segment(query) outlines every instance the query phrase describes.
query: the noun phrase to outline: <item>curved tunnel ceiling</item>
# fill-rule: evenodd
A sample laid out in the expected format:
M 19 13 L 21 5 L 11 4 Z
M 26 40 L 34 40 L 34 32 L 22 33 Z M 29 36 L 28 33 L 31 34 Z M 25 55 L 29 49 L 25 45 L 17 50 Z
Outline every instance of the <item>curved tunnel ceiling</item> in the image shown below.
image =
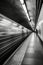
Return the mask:
M 0 13 L 4 14 L 6 16 L 9 18 L 21 24 L 21 25 L 25 26 L 27 28 L 32 30 L 32 29 L 29 23 L 29 20 L 27 18 L 26 14 L 25 14 L 25 11 L 23 9 L 21 5 L 20 0 L 2 0 L 0 1 Z M 35 13 L 33 12 L 33 9 L 35 9 L 35 7 L 31 7 L 28 5 L 29 1 L 32 3 L 30 5 L 35 4 L 33 2 L 35 2 L 35 0 L 33 0 L 33 2 L 32 2 L 32 0 L 25 0 L 26 1 L 26 6 L 27 6 L 28 12 L 29 14 L 30 14 L 30 19 L 32 17 L 34 18 L 34 15 L 32 14 L 32 16 L 31 16 L 31 13 Z M 29 13 L 29 10 L 31 13 Z M 29 8 L 30 7 L 30 9 Z M 34 8 L 32 9 L 32 8 Z M 29 6 L 29 7 L 28 6 Z M 30 9 L 31 9 L 31 10 Z
M 43 0 L 36 0 L 36 20 L 35 25 L 36 23 L 35 27 L 37 25 L 40 14 L 40 13 L 42 6 Z

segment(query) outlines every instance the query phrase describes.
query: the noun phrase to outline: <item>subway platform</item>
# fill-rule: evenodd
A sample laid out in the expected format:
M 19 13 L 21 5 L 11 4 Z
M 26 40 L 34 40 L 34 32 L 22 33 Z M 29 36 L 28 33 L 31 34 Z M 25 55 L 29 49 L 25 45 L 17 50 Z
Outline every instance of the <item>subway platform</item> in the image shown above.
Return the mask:
M 43 48 L 40 41 L 38 37 L 35 33 L 33 33 L 29 36 L 28 37 L 17 50 L 17 52 L 12 54 L 11 58 L 10 56 L 9 59 L 2 65 L 43 65 Z

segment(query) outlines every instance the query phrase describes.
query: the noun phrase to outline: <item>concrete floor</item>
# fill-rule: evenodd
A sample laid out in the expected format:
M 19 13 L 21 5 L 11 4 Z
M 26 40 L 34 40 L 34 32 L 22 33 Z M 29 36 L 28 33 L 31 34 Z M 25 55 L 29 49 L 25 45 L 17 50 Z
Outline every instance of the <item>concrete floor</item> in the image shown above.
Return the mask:
M 29 44 L 27 49 L 23 60 L 22 65 L 43 65 L 43 49 L 39 40 L 39 39 L 35 33 L 32 33 L 30 40 L 30 44 Z
M 12 58 L 5 64 L 3 65 L 43 65 L 43 49 L 39 40 L 38 36 L 34 33 L 33 33 L 29 36 L 28 37 L 23 43 L 20 49 L 19 48 L 17 52 L 15 53 L 17 54 L 14 54 Z

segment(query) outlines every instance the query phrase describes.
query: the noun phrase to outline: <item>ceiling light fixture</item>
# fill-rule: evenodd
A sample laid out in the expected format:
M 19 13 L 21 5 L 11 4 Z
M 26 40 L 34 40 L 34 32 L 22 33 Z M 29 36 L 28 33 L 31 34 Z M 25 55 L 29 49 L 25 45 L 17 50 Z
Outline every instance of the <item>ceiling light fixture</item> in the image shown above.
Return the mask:
M 30 21 L 29 15 L 28 15 L 25 4 L 21 6 L 23 7 L 23 8 L 29 21 Z
M 24 0 L 20 0 L 21 3 L 26 15 L 29 21 L 30 21 L 29 15 L 28 15 L 26 7 L 24 3 Z
M 24 0 L 20 0 L 21 4 L 24 4 Z

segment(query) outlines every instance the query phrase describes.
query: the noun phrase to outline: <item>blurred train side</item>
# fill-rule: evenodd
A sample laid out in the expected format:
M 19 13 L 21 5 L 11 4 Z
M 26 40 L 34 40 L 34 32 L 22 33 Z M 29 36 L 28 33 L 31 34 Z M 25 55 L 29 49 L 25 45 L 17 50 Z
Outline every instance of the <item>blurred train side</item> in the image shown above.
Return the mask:
M 28 31 L 28 29 L 27 29 L 21 25 L 12 21 L 13 20 L 7 20 L 6 18 L 2 17 L 3 18 L 2 21 L 0 17 L 0 35 L 5 34 L 21 34 L 29 32 Z M 18 27 L 18 25 L 19 25 L 19 26 Z
M 24 34 L 28 32 L 28 30 L 26 29 L 20 29 L 17 27 L 13 28 L 15 27 L 8 28 L 10 27 L 0 26 L 0 35 L 7 34 L 7 35 L 14 34 L 23 34 L 24 32 Z
M 0 17 L 0 64 L 3 64 L 12 53 L 17 49 L 28 36 L 28 34 L 29 36 L 31 31 L 19 24 L 15 22 L 13 22 L 13 21 L 8 19 L 8 21 L 6 17 Z

